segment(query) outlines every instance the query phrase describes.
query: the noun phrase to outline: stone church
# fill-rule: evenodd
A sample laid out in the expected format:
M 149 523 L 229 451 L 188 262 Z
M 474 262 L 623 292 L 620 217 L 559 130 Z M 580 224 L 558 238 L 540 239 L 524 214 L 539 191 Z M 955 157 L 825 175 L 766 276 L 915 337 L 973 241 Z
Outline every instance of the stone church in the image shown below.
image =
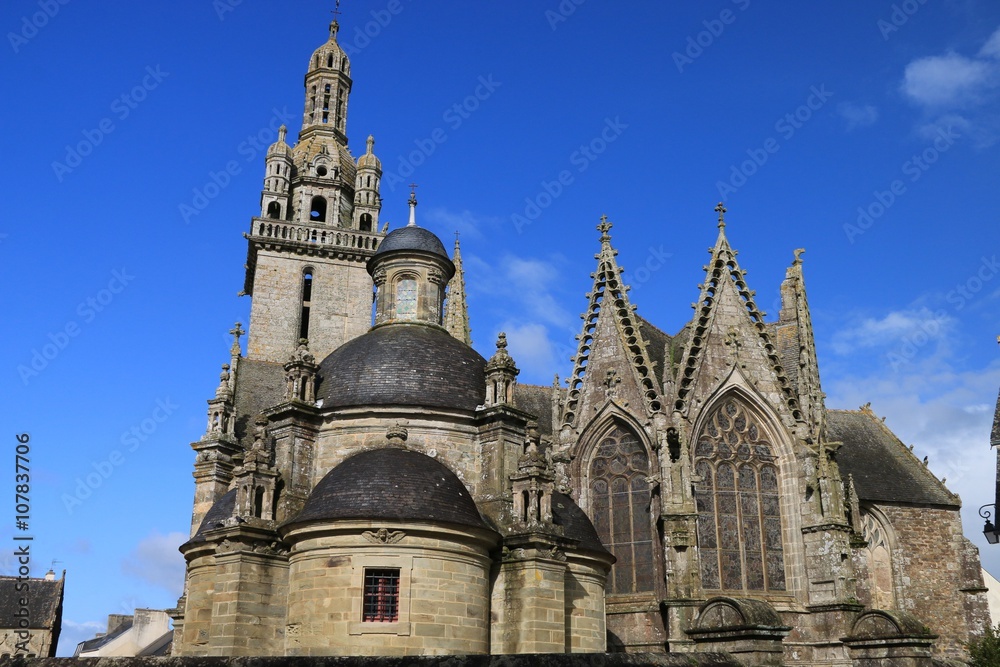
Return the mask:
M 195 491 L 190 540 L 180 548 L 187 562 L 184 594 L 175 610 L 175 656 L 447 655 L 451 654 L 728 652 L 743 664 L 916 665 L 967 657 L 963 645 L 989 622 L 977 551 L 962 534 L 960 502 L 866 406 L 857 411 L 829 410 L 824 404 L 799 250 L 785 275 L 777 321 L 765 321 L 726 234 L 724 207 L 718 206 L 718 234 L 690 323 L 672 336 L 643 319 L 630 304 L 606 217 L 600 221 L 596 269 L 572 370 L 566 387 L 522 385 L 502 332 L 489 360 L 472 349 L 460 249 L 449 253 L 437 236 L 417 224 L 416 197 L 411 194 L 409 224 L 390 231 L 379 221 L 381 168 L 372 136 L 358 159 L 349 152 L 346 128 L 351 67 L 332 23 L 328 40 L 310 58 L 305 79 L 305 111 L 297 142 L 288 144 L 285 127 L 267 153 L 260 212 L 250 225 L 244 290 L 253 302 L 244 353 L 240 325 L 209 408 L 206 434 L 193 444 Z

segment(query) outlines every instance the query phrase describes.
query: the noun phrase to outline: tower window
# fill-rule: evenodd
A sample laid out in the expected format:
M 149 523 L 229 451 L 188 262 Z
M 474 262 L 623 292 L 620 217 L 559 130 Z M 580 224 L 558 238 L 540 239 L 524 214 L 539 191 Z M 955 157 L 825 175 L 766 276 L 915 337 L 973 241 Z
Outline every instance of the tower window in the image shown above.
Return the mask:
M 372 229 L 372 218 L 371 214 L 365 213 L 360 216 L 360 231 L 370 232 Z
M 276 201 L 273 201 L 268 204 L 267 211 L 267 218 L 278 219 L 281 217 L 281 207 L 280 203 Z
M 404 279 L 397 282 L 396 297 L 396 314 L 399 319 L 411 320 L 416 318 L 417 310 L 417 281 L 413 279 Z
M 299 338 L 308 338 L 309 328 L 309 322 L 311 306 L 311 295 L 313 276 L 311 269 L 307 269 L 303 278 L 302 301 L 300 321 L 300 325 Z
M 363 601 L 363 622 L 394 622 L 398 621 L 399 599 L 399 584 L 400 572 L 399 568 L 371 569 L 366 568 L 364 578 Z
M 330 54 L 327 59 L 327 67 L 332 69 L 333 65 L 333 56 L 334 55 Z
M 314 196 L 311 203 L 310 221 L 315 222 L 325 222 L 327 214 L 327 204 L 326 199 L 320 196 Z

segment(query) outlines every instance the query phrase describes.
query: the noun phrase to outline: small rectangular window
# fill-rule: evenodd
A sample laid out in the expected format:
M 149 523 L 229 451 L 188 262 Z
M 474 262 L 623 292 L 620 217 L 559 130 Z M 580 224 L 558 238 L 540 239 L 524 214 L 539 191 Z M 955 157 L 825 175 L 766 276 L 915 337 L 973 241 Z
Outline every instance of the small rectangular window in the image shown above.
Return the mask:
M 377 569 L 365 569 L 364 576 L 363 605 L 363 622 L 398 622 L 399 598 L 399 586 L 400 572 L 399 568 Z

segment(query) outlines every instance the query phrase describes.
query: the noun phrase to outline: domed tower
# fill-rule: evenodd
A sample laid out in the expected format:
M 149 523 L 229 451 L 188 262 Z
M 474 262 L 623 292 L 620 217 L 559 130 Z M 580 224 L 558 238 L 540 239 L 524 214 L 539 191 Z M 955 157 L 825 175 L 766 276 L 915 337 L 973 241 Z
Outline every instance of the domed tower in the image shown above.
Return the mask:
M 375 326 L 395 322 L 418 322 L 442 327 L 442 311 L 445 287 L 456 271 L 441 242 L 435 234 L 415 225 L 416 196 L 411 192 L 410 202 L 410 221 L 406 227 L 395 230 L 387 236 L 369 263 L 368 270 L 374 281 L 376 289 Z
M 308 133 L 332 134 L 345 143 L 347 142 L 346 129 L 347 104 L 352 82 L 350 75 L 350 64 L 346 54 L 336 41 L 339 24 L 335 19 L 330 25 L 330 35 L 327 42 L 314 51 L 310 61 L 305 80 L 306 96 L 301 139 Z
M 358 159 L 355 188 L 354 211 L 354 227 L 362 231 L 378 231 L 378 218 L 381 207 L 380 188 L 380 181 L 382 174 L 382 168 L 381 161 L 373 154 L 374 137 L 369 134 L 366 153 Z
M 286 129 L 282 126 L 277 141 L 268 149 L 260 217 L 253 219 L 249 236 L 244 293 L 253 296 L 247 358 L 282 365 L 297 347 L 300 338 L 308 338 L 310 351 L 320 359 L 371 327 L 372 282 L 365 267 L 383 239 L 377 227 L 380 204 L 379 186 L 382 168 L 370 149 L 357 163 L 347 147 L 346 120 L 348 98 L 352 85 L 349 59 L 337 41 L 338 23 L 332 22 L 328 40 L 311 54 L 305 78 L 305 102 L 302 128 L 293 147 L 286 143 Z M 364 191 L 356 194 L 356 185 Z
M 286 142 L 287 126 L 281 125 L 278 132 L 278 140 L 268 148 L 265 161 L 266 165 L 264 187 L 261 197 L 261 217 L 276 220 L 286 220 L 289 213 L 289 204 L 290 182 L 293 169 L 292 152 L 291 148 Z

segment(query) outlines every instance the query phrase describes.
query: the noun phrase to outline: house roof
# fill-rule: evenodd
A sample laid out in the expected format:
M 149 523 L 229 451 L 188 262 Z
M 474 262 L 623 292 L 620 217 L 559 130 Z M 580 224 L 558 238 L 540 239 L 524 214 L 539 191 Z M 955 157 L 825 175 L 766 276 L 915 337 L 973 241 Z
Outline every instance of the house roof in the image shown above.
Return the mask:
M 951 493 L 909 449 L 884 424 L 869 408 L 857 411 L 827 410 L 827 439 L 844 443 L 836 455 L 843 479 L 851 475 L 860 500 L 865 501 L 960 507 L 961 503 L 957 495 Z
M 21 608 L 20 599 L 27 598 L 29 628 L 38 629 L 58 628 L 61 622 L 61 613 L 64 585 L 64 579 L 50 580 L 35 578 L 23 579 L 13 576 L 0 576 L 0 628 L 18 628 L 20 618 L 16 615 Z M 19 585 L 28 584 L 27 590 L 19 590 Z

